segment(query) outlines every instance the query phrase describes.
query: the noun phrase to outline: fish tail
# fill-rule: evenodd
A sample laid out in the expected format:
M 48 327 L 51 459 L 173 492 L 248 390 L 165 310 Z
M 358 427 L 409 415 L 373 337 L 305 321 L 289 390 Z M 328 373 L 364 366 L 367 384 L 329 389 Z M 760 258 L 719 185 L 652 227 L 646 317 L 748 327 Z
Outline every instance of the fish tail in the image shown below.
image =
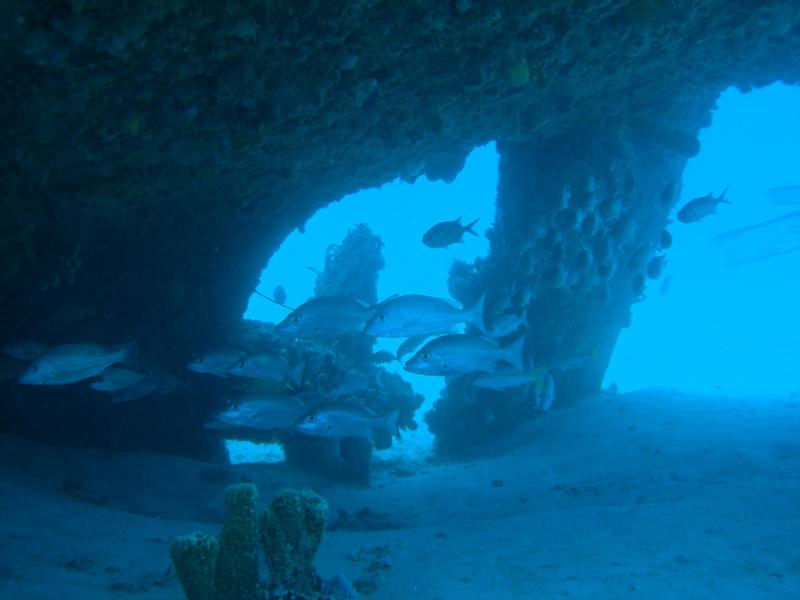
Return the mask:
M 399 427 L 397 423 L 399 415 L 399 409 L 394 409 L 386 415 L 385 420 L 385 429 L 391 436 L 400 437 Z
M 469 322 L 484 334 L 487 332 L 484 320 L 484 307 L 486 294 L 484 293 L 473 307 L 468 311 L 472 314 Z
M 290 383 L 297 389 L 301 388 L 303 384 L 304 380 L 305 371 L 307 363 L 306 360 L 301 360 L 299 363 L 289 370 L 288 375 Z
M 478 236 L 478 234 L 473 230 L 473 226 L 479 221 L 479 218 L 477 218 L 462 228 L 464 229 L 463 230 L 476 236 Z
M 524 371 L 524 348 L 526 339 L 526 335 L 521 335 L 517 340 L 504 348 L 504 360 L 520 371 Z
M 134 340 L 119 347 L 120 355 L 120 359 L 116 362 L 121 363 L 127 363 L 134 360 L 138 353 L 138 341 Z

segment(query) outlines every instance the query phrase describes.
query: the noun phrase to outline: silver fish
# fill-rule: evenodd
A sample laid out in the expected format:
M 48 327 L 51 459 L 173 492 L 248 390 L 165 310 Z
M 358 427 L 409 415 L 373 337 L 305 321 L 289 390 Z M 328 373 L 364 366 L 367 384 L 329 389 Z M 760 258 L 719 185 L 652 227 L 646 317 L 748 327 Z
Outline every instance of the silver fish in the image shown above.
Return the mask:
M 418 336 L 410 337 L 400 344 L 396 352 L 396 356 L 398 360 L 402 360 L 403 356 L 412 352 L 418 348 L 430 337 L 424 334 L 423 336 Z
M 49 349 L 48 346 L 37 342 L 28 340 L 5 345 L 2 350 L 3 354 L 22 361 L 31 361 L 46 353 Z
M 63 385 L 73 383 L 99 375 L 108 367 L 114 364 L 124 362 L 135 350 L 135 344 L 111 347 L 93 343 L 78 343 L 61 345 L 50 350 L 34 360 L 19 379 L 19 383 L 31 385 Z
M 370 378 L 367 374 L 354 370 L 346 371 L 346 372 L 335 380 L 333 387 L 327 390 L 327 394 L 336 399 L 365 390 L 370 386 Z
M 463 234 L 467 232 L 475 236 L 479 235 L 472 229 L 479 219 L 476 219 L 464 227 L 461 223 L 461 217 L 451 221 L 446 221 L 436 224 L 426 231 L 422 238 L 422 243 L 427 246 L 433 248 L 445 248 L 451 244 L 463 242 Z
M 468 323 L 476 327 L 481 331 L 485 331 L 483 319 L 484 296 L 471 308 L 457 308 L 444 299 L 418 294 L 399 295 L 382 303 L 367 324 L 365 330 L 368 335 L 379 337 L 409 337 L 426 336 L 449 333 L 456 324 Z
M 113 366 L 104 370 L 100 375 L 100 379 L 89 386 L 90 388 L 98 391 L 111 392 L 115 392 L 131 386 L 145 379 L 147 375 L 127 369 Z
M 298 337 L 331 337 L 344 334 L 362 332 L 365 325 L 374 312 L 375 308 L 353 298 L 342 295 L 322 296 L 309 300 L 294 310 L 280 323 L 276 327 L 275 331 L 280 334 Z
M 118 403 L 131 401 L 155 394 L 162 395 L 167 395 L 180 386 L 187 387 L 173 376 L 165 373 L 151 373 L 140 381 L 132 385 L 112 393 L 112 403 Z
M 231 375 L 273 382 L 281 384 L 290 383 L 296 387 L 302 386 L 303 373 L 305 369 L 305 362 L 301 361 L 291 369 L 282 357 L 265 353 L 255 353 L 244 356 L 233 364 L 227 371 Z
M 254 393 L 241 397 L 237 404 L 217 414 L 204 426 L 213 429 L 247 428 L 265 430 L 290 428 L 307 413 L 308 407 L 295 396 L 285 394 L 265 392 Z
M 397 418 L 400 411 L 394 410 L 386 415 L 378 416 L 363 408 L 344 404 L 324 404 L 313 408 L 304 416 L 295 423 L 293 429 L 304 434 L 320 437 L 333 438 L 359 437 L 373 439 L 380 434 L 398 435 Z
M 187 369 L 191 370 L 195 372 L 215 375 L 222 378 L 230 376 L 229 370 L 235 363 L 243 358 L 246 353 L 239 350 L 227 348 L 221 348 L 208 351 L 199 358 L 187 365 Z
M 682 207 L 677 214 L 678 221 L 685 223 L 691 223 L 698 222 L 712 214 L 716 214 L 716 210 L 719 203 L 725 203 L 730 204 L 732 203 L 724 198 L 727 188 L 719 196 L 715 198 L 712 193 L 702 197 L 695 198 Z
M 426 375 L 438 375 L 449 376 L 477 372 L 495 373 L 510 366 L 519 371 L 523 371 L 523 352 L 525 339 L 523 335 L 509 346 L 500 346 L 495 340 L 481 336 L 457 334 L 441 336 L 427 343 L 405 364 L 405 369 L 411 372 Z M 506 363 L 504 366 L 497 363 Z
M 506 336 L 517 332 L 521 326 L 525 326 L 526 322 L 526 315 L 519 315 L 513 312 L 508 312 L 497 315 L 491 320 L 491 324 L 486 334 L 491 337 L 498 338 Z

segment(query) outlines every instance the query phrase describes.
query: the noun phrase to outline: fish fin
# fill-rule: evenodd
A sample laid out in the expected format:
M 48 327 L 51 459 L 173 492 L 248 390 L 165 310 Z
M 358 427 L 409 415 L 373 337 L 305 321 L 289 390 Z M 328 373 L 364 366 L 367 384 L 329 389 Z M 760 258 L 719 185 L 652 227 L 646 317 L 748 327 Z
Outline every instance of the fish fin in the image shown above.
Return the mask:
M 452 222 L 461 226 L 461 224 L 462 216 L 459 216 L 458 218 L 452 221 Z
M 717 199 L 718 204 L 720 202 L 729 204 L 733 203 L 728 200 L 724 199 L 724 197 L 729 188 L 727 186 L 725 189 L 720 195 Z
M 399 415 L 399 409 L 394 409 L 387 414 L 385 423 L 386 429 L 392 436 L 400 438 L 400 433 L 399 428 L 397 423 Z
M 483 293 L 477 303 L 470 308 L 469 311 L 471 315 L 469 322 L 479 330 L 482 334 L 486 334 L 486 328 L 483 315 L 484 315 L 484 307 L 486 294 Z
M 134 340 L 120 346 L 120 350 L 122 351 L 121 359 L 116 363 L 122 363 L 131 364 L 132 361 L 134 361 L 138 353 L 138 341 Z
M 504 348 L 505 352 L 504 360 L 520 371 L 524 371 L 524 348 L 526 339 L 526 335 L 521 335 L 518 339 Z
M 297 389 L 301 388 L 303 384 L 306 367 L 307 363 L 306 360 L 302 360 L 293 367 L 288 371 L 288 375 L 290 383 Z
M 463 227 L 463 230 L 476 236 L 478 236 L 478 234 L 473 230 L 473 226 L 479 221 L 479 218 L 476 218 L 475 220 Z

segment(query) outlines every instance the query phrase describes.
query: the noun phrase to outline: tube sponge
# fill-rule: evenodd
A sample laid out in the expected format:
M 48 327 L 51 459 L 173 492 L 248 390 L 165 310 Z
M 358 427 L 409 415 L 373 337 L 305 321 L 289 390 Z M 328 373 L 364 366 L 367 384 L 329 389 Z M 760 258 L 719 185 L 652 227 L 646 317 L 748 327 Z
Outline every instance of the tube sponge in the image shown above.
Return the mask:
M 220 600 L 247 600 L 256 599 L 258 592 L 258 491 L 254 484 L 238 484 L 228 487 L 225 493 L 225 518 L 219 538 L 219 553 L 215 584 Z
M 219 549 L 219 544 L 216 536 L 208 533 L 195 533 L 190 535 L 180 536 L 173 540 L 170 546 L 170 555 L 185 594 L 188 600 L 217 600 L 217 596 L 214 583 Z
M 283 589 L 303 594 L 309 594 L 319 590 L 320 580 L 312 563 L 313 558 L 318 549 L 322 539 L 328 512 L 328 503 L 312 490 L 295 490 L 287 489 L 279 492 L 261 518 L 261 540 L 265 551 L 269 575 L 269 587 L 271 591 Z

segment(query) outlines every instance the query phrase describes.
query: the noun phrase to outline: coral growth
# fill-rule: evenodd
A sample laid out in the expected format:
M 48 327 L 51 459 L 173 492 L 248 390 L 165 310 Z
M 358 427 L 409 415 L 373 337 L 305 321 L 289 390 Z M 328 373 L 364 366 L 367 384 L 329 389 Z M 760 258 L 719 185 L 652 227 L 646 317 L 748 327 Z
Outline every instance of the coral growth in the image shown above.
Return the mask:
M 282 597 L 297 597 L 297 594 L 317 595 L 322 587 L 322 582 L 313 565 L 313 559 L 321 543 L 328 512 L 327 502 L 311 490 L 283 490 L 276 495 L 270 507 L 264 510 L 259 507 L 257 488 L 251 484 L 239 484 L 227 488 L 225 495 L 225 520 L 219 536 L 208 533 L 197 533 L 176 538 L 171 544 L 170 552 L 173 563 L 188 600 L 253 600 L 264 597 L 265 588 L 273 595 L 277 593 Z M 259 576 L 259 547 L 265 551 L 268 568 L 267 584 Z

